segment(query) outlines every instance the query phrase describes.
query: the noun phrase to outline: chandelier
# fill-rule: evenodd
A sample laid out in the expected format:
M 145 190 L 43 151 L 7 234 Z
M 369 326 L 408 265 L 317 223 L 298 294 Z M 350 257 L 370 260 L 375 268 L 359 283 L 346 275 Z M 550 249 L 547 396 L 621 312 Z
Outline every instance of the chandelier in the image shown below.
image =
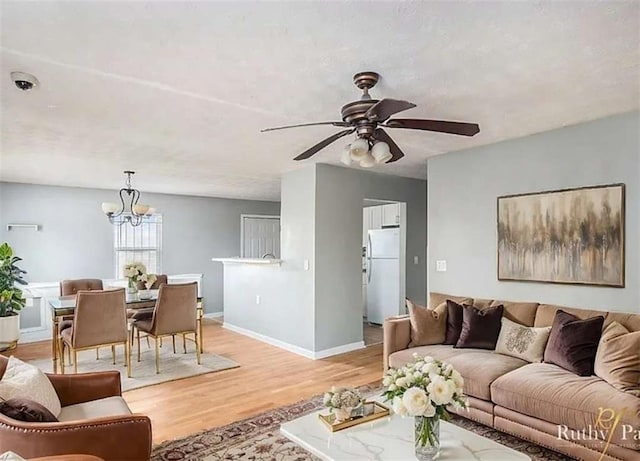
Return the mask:
M 153 208 L 148 205 L 138 204 L 139 199 L 141 194 L 139 190 L 135 189 L 131 186 L 131 176 L 136 173 L 133 171 L 123 171 L 127 176 L 125 187 L 120 189 L 119 194 L 121 204 L 120 207 L 117 203 L 107 202 L 102 202 L 102 210 L 106 215 L 111 223 L 121 225 L 128 222 L 133 226 L 138 226 L 143 222 L 143 218 L 151 216 L 155 212 L 155 208 Z

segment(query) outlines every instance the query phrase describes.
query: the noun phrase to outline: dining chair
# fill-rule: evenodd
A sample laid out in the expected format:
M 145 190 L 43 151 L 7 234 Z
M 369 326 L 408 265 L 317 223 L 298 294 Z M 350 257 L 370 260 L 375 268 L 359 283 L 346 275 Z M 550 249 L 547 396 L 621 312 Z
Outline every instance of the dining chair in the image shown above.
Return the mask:
M 69 296 L 76 295 L 78 291 L 86 291 L 103 290 L 103 281 L 100 279 L 67 279 L 61 281 L 59 284 L 59 288 L 60 296 Z M 65 329 L 72 327 L 73 323 L 73 316 L 63 316 L 59 325 L 59 332 Z M 99 348 L 96 348 L 96 359 L 99 359 Z M 69 361 L 71 361 L 71 357 L 69 355 Z
M 187 334 L 193 334 L 196 347 L 196 356 L 197 364 L 200 364 L 200 353 L 196 315 L 197 307 L 197 282 L 181 284 L 171 284 L 161 285 L 152 318 L 136 320 L 133 326 L 136 331 L 138 353 L 137 360 L 140 361 L 140 332 L 146 333 L 146 336 L 154 338 L 156 370 L 156 374 L 160 372 L 159 359 L 159 342 L 162 337 L 170 336 L 174 337 L 179 334 L 183 336 L 183 347 L 186 354 L 186 346 Z
M 114 366 L 116 362 L 115 353 L 115 345 L 124 344 L 125 364 L 127 368 L 127 375 L 131 377 L 131 366 L 129 341 L 128 337 L 124 289 L 117 290 L 93 291 L 79 291 L 77 295 L 73 326 L 61 331 L 59 337 L 59 342 L 61 362 L 61 370 L 63 374 L 65 369 L 64 348 L 68 348 L 73 354 L 74 372 L 77 373 L 77 352 L 83 350 L 106 346 L 111 346 L 113 362 Z

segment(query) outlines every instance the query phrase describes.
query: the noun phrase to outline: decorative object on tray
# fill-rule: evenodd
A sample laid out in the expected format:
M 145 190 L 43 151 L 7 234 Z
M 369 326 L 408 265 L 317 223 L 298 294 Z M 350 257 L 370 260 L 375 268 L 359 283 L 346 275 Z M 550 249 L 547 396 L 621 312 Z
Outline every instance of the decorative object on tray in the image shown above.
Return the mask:
M 124 277 L 128 279 L 128 284 L 127 293 L 134 294 L 137 292 L 137 282 L 144 281 L 142 277 L 146 275 L 147 271 L 146 267 L 143 263 L 139 262 L 134 262 L 123 265 L 123 273 Z
M 323 404 L 334 414 L 336 424 L 347 420 L 356 415 L 354 411 L 362 405 L 363 399 L 358 390 L 354 388 L 341 388 L 331 387 L 333 388 L 324 395 Z
M 138 290 L 139 299 L 151 299 L 151 294 L 150 290 L 153 285 L 157 280 L 157 275 L 150 273 L 145 273 L 138 277 L 138 281 L 143 283 L 145 288 L 144 290 Z
M 321 421 L 328 427 L 331 432 L 335 432 L 350 427 L 391 415 L 390 414 L 390 409 L 376 401 L 364 401 L 357 409 L 352 412 L 350 417 L 345 420 L 337 420 L 335 412 L 327 415 L 319 414 L 318 416 Z
M 498 279 L 624 287 L 624 239 L 625 189 L 624 183 L 497 197 L 498 251 Z
M 440 450 L 439 431 L 439 419 L 449 420 L 449 415 L 445 407 L 452 405 L 456 408 L 468 408 L 468 402 L 463 393 L 464 378 L 451 365 L 428 356 L 422 357 L 414 352 L 414 361 L 398 369 L 390 368 L 384 375 L 383 384 L 386 388 L 383 393 L 387 402 L 391 400 L 393 411 L 401 416 L 413 416 L 415 420 L 414 430 L 415 450 L 416 458 L 421 461 L 427 461 L 435 459 L 439 454 Z

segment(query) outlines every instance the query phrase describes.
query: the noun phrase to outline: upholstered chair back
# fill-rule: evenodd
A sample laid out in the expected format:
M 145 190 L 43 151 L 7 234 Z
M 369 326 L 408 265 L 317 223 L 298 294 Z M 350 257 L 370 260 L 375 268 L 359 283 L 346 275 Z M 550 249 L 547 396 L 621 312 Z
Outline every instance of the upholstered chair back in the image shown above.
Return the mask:
M 159 289 L 160 285 L 169 283 L 168 282 L 168 276 L 165 274 L 158 274 L 156 275 L 157 279 L 156 280 L 149 289 Z M 143 290 L 147 289 L 147 288 L 144 282 L 137 282 L 137 289 L 139 290 Z
M 75 295 L 79 291 L 103 290 L 103 283 L 101 279 L 78 279 L 74 280 L 64 280 L 60 282 L 60 296 Z
M 125 289 L 102 291 L 81 291 L 77 294 L 72 341 L 72 345 L 74 349 L 90 347 L 96 345 L 124 342 L 128 340 L 125 298 Z
M 166 284 L 160 285 L 158 297 L 153 315 L 151 332 L 155 335 L 166 335 L 180 332 L 196 330 L 197 288 L 197 282 L 180 284 Z

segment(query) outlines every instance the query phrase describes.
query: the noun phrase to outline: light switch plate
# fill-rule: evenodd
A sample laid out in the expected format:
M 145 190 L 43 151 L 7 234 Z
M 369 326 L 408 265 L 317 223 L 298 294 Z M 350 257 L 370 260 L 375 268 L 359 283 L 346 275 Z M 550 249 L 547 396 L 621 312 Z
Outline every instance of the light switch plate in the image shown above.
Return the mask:
M 446 260 L 437 260 L 436 263 L 436 271 L 443 272 L 447 270 L 447 267 Z
M 414 256 L 414 265 L 418 265 L 419 263 L 419 258 L 418 256 Z
M 306 259 L 304 261 L 304 270 L 307 271 L 309 270 L 309 261 L 310 260 Z
M 256 304 L 259 305 L 260 303 L 260 295 L 256 295 Z

